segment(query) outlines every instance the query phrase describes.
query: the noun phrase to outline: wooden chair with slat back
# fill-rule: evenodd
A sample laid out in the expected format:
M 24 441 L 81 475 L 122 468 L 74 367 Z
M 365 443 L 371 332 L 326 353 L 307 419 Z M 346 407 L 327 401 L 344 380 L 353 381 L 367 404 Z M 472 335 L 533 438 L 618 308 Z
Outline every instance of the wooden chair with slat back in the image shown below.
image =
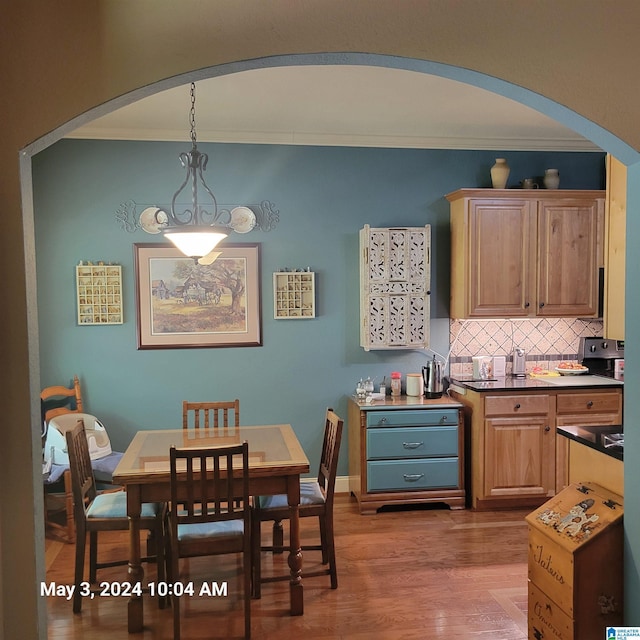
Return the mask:
M 202 448 L 170 448 L 170 503 L 167 532 L 168 579 L 170 583 L 187 583 L 180 578 L 179 558 L 233 553 L 242 554 L 243 564 L 244 611 L 245 638 L 250 638 L 251 630 L 250 606 L 251 600 L 251 508 L 249 500 L 249 481 L 248 446 L 246 442 L 240 445 Z M 180 598 L 173 594 L 174 640 L 180 640 Z
M 84 580 L 84 568 L 86 537 L 89 533 L 89 583 L 95 584 L 97 569 L 116 566 L 126 566 L 129 561 L 124 559 L 106 562 L 98 562 L 98 531 L 129 531 L 129 520 L 127 514 L 127 496 L 125 491 L 99 493 L 96 486 L 83 420 L 79 420 L 77 426 L 65 433 L 69 457 L 74 499 L 74 509 L 77 533 L 76 540 L 73 605 L 73 613 L 80 613 L 82 604 L 81 584 Z M 158 582 L 165 580 L 165 552 L 164 529 L 165 505 L 161 503 L 143 503 L 140 519 L 140 528 L 155 532 L 157 556 L 142 559 L 156 561 Z M 164 595 L 159 598 L 159 607 L 164 608 L 165 600 Z
M 183 401 L 183 429 L 193 429 L 204 432 L 221 428 L 236 427 L 240 426 L 239 399 L 232 401 L 196 402 Z M 229 419 L 233 417 L 233 422 Z
M 63 474 L 61 483 L 62 491 L 55 492 L 58 487 L 53 486 L 50 491 L 45 491 L 45 532 L 63 540 L 64 542 L 71 543 L 75 542 L 75 529 L 73 503 L 73 497 L 70 473 L 67 469 Z M 72 385 L 68 387 L 57 385 L 44 388 L 41 392 L 42 445 L 44 449 L 46 426 L 52 418 L 68 413 L 83 413 L 83 404 L 79 379 L 77 375 L 74 375 Z M 62 516 L 63 523 L 58 522 L 55 518 L 58 513 Z
M 321 575 L 329 575 L 332 590 L 338 587 L 335 552 L 333 512 L 335 485 L 343 425 L 343 420 L 330 408 L 326 410 L 323 444 L 317 482 L 309 482 L 305 481 L 300 483 L 300 495 L 299 518 L 317 516 L 319 520 L 320 536 L 320 545 L 302 545 L 302 550 L 322 550 L 322 565 L 329 565 L 326 569 L 310 572 L 302 572 L 303 578 Z M 255 497 L 252 512 L 252 542 L 253 596 L 260 599 L 262 583 L 286 580 L 290 580 L 290 574 L 263 578 L 261 572 L 261 551 L 283 552 L 284 548 L 283 540 L 282 521 L 289 519 L 290 513 L 286 495 Z M 273 546 L 261 546 L 261 526 L 262 521 L 273 521 Z

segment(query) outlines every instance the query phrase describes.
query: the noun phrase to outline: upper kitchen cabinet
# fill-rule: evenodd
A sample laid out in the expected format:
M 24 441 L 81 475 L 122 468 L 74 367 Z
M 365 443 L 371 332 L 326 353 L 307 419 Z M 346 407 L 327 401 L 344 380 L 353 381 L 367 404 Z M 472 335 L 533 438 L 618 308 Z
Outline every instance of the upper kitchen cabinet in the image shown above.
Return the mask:
M 602 229 L 604 224 L 604 191 L 462 189 L 448 195 L 451 213 L 452 262 L 451 267 L 451 316 L 455 318 L 532 317 L 596 317 L 598 313 L 598 270 L 603 261 Z
M 425 348 L 429 346 L 430 298 L 430 226 L 409 228 L 374 228 L 367 225 L 360 231 L 360 307 L 361 323 L 360 327 L 361 345 L 365 350 L 378 349 L 402 349 Z
M 611 339 L 623 340 L 625 336 L 624 326 L 625 312 L 625 262 L 626 240 L 626 205 L 627 173 L 626 166 L 610 155 L 607 158 L 607 183 L 605 213 L 605 280 L 604 303 L 604 337 Z

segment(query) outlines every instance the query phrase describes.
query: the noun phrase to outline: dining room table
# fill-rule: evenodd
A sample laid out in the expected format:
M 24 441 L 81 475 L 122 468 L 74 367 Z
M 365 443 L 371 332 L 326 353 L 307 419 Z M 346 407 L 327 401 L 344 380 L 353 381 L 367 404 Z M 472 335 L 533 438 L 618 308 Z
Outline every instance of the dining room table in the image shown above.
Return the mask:
M 185 448 L 216 447 L 247 442 L 249 449 L 249 491 L 252 496 L 286 494 L 290 512 L 290 532 L 288 565 L 290 569 L 290 615 L 303 615 L 304 609 L 299 512 L 300 494 L 300 476 L 309 472 L 309 461 L 291 426 L 286 424 L 220 428 L 216 430 L 172 429 L 138 431 L 127 448 L 113 475 L 114 482 L 124 486 L 127 494 L 127 513 L 129 520 L 129 556 L 128 577 L 132 587 L 127 613 L 129 634 L 142 631 L 144 622 L 143 598 L 140 589 L 133 587 L 144 584 L 144 572 L 141 559 L 140 520 L 142 504 L 150 502 L 167 502 L 170 498 L 170 480 L 169 453 L 170 447 Z

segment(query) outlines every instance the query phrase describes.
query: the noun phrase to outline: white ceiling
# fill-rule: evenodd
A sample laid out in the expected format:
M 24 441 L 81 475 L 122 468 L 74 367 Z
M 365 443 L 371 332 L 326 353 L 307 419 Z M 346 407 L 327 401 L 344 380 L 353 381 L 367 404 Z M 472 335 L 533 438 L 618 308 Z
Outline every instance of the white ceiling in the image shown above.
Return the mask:
M 364 146 L 410 148 L 526 150 L 600 151 L 593 143 L 535 110 L 491 92 L 455 81 L 411 71 L 374 67 L 346 66 L 309 66 L 257 69 L 199 81 L 196 90 L 196 129 L 198 141 L 320 145 Z M 66 137 L 77 138 L 189 141 L 190 88 L 187 84 L 138 101 L 77 129 Z

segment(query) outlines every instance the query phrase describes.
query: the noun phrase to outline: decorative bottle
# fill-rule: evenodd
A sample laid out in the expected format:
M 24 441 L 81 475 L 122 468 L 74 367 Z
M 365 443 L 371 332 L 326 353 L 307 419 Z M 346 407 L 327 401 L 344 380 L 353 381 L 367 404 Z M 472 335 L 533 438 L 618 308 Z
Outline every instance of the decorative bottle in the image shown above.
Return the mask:
M 492 187 L 495 189 L 505 189 L 510 172 L 510 168 L 505 158 L 496 158 L 495 163 L 490 170 L 492 183 Z
M 391 372 L 391 395 L 394 397 L 399 397 L 401 394 L 401 372 Z
M 560 180 L 559 175 L 559 171 L 556 169 L 546 169 L 545 174 L 543 180 L 544 185 L 546 189 L 558 189 Z

